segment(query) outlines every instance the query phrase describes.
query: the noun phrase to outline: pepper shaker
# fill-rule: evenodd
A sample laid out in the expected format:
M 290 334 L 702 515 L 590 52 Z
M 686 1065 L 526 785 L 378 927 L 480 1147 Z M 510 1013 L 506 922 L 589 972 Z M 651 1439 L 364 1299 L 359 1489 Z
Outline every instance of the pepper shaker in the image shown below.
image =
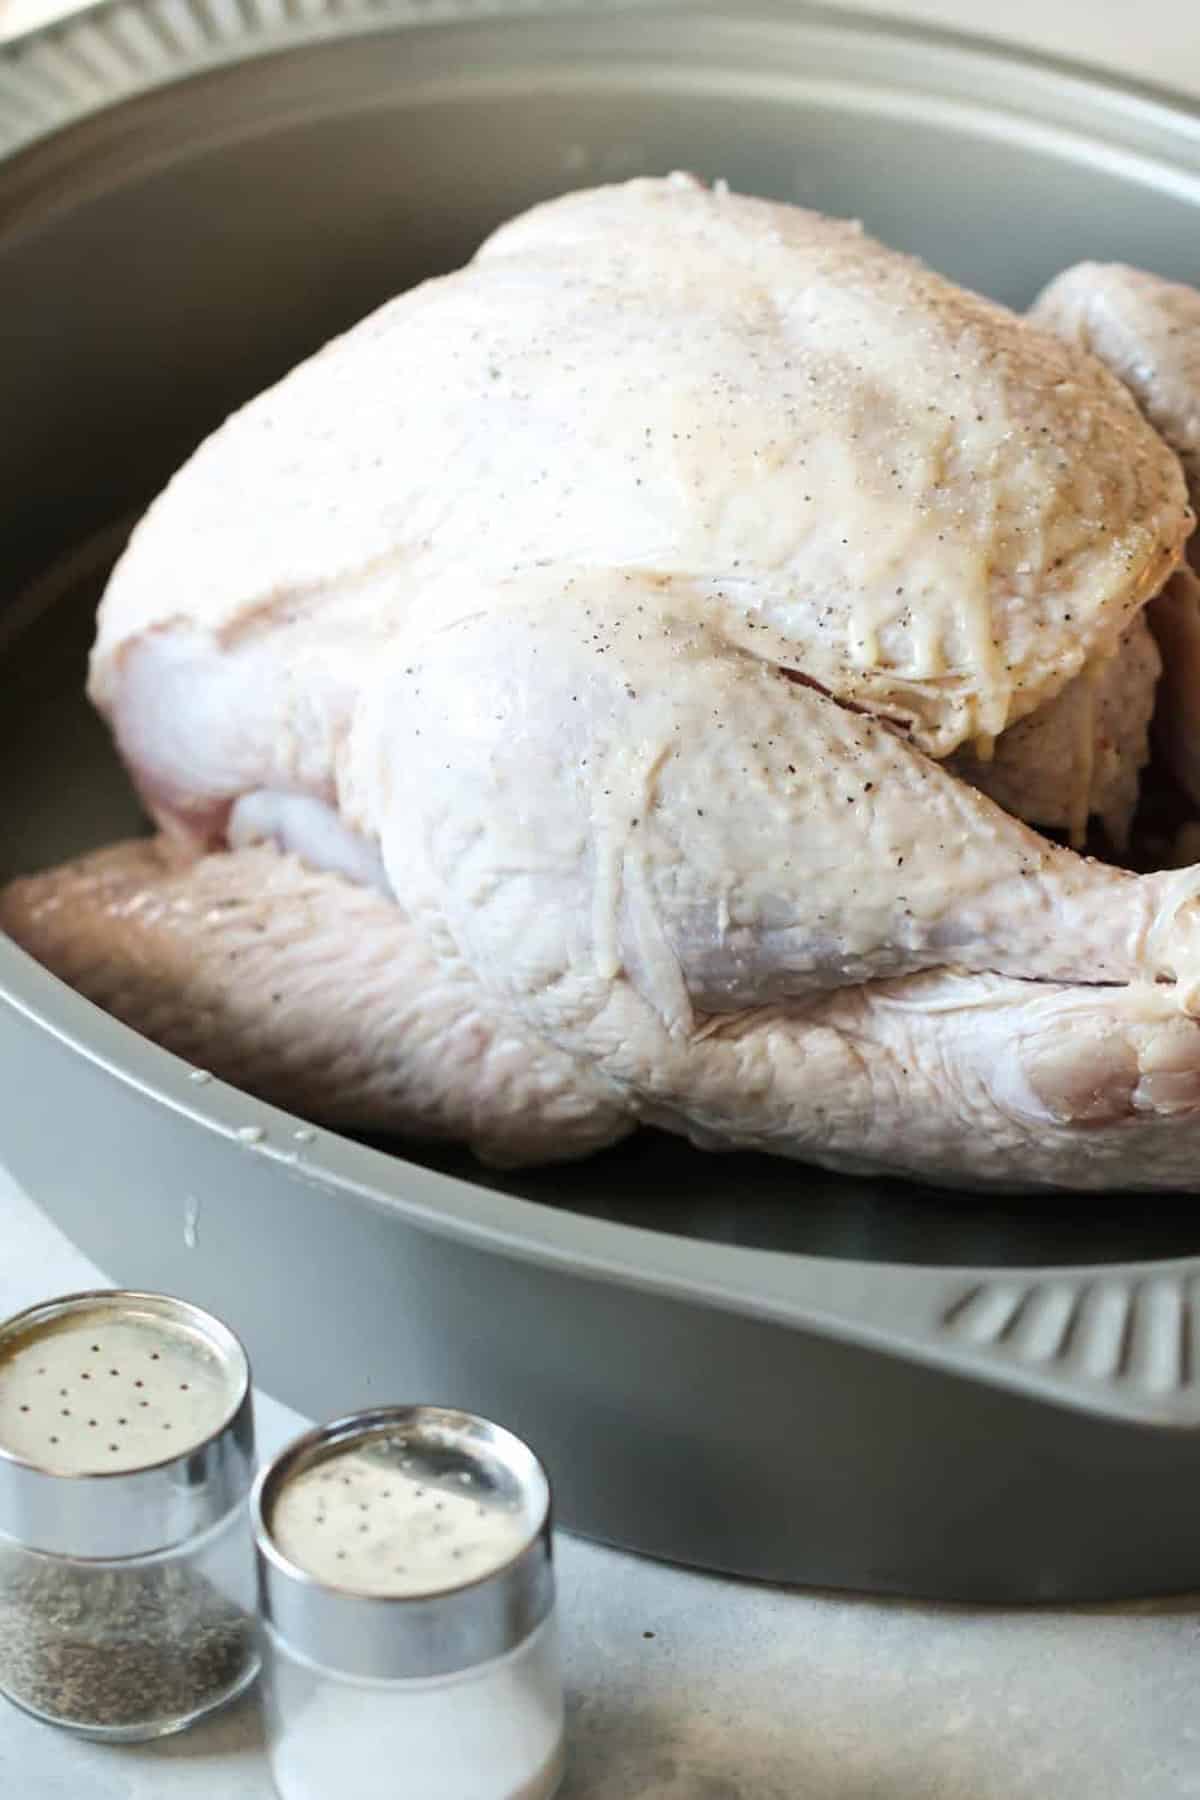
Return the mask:
M 280 1800 L 550 1800 L 564 1774 L 564 1709 L 556 1629 L 549 1481 L 534 1454 L 512 1434 L 474 1415 L 434 1406 L 372 1410 L 320 1428 L 293 1442 L 259 1478 L 252 1503 L 265 1640 L 263 1687 L 271 1768 Z
M 67 1296 L 29 1309 L 0 1325 L 0 1691 L 34 1716 L 93 1738 L 132 1742 L 181 1730 L 244 1691 L 258 1672 L 253 1553 L 247 1506 L 255 1453 L 248 1358 L 235 1335 L 195 1306 L 160 1295 L 128 1291 L 98 1291 Z

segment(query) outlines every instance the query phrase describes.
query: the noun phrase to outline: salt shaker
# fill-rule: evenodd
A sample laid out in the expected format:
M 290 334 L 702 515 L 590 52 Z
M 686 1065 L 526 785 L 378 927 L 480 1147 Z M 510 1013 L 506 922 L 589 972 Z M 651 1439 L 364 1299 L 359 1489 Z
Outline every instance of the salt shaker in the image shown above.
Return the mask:
M 97 1291 L 67 1296 L 32 1308 L 0 1324 L 0 1691 L 36 1717 L 99 1740 L 138 1741 L 181 1730 L 246 1689 L 258 1670 L 253 1548 L 247 1511 L 255 1451 L 248 1360 L 237 1338 L 207 1312 L 166 1296 L 130 1291 Z
M 271 1769 L 280 1800 L 550 1800 L 564 1773 L 564 1712 L 556 1627 L 549 1482 L 535 1455 L 514 1435 L 472 1414 L 433 1407 L 382 1408 L 340 1420 L 297 1439 L 259 1478 L 252 1503 L 264 1637 L 264 1695 Z

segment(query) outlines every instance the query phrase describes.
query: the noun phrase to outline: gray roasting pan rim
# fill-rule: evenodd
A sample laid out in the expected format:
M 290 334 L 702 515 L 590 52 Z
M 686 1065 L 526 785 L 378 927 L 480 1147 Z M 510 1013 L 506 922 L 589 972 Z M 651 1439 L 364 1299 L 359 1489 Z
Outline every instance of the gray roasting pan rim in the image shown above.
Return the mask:
M 53 1041 L 159 1115 L 227 1145 L 229 1168 L 265 1165 L 331 1210 L 353 1201 L 434 1238 L 545 1271 L 869 1351 L 878 1361 L 904 1363 L 1040 1404 L 1040 1409 L 1180 1441 L 1200 1428 L 1200 1378 L 1191 1347 L 1200 1344 L 1200 1257 L 1076 1266 L 979 1268 L 862 1261 L 714 1244 L 577 1214 L 492 1190 L 322 1131 L 193 1071 L 74 994 L 8 941 L 0 941 L 0 1001 L 40 1039 Z M 539 45 L 550 62 L 599 49 L 618 59 L 632 53 L 616 34 L 629 30 L 643 60 L 660 54 L 662 79 L 687 81 L 687 69 L 672 69 L 670 42 L 686 32 L 690 54 L 736 60 L 743 45 L 779 32 L 808 34 L 867 85 L 900 63 L 934 104 L 966 106 L 981 92 L 1004 114 L 991 88 L 999 70 L 1020 70 L 1024 125 L 1059 133 L 1104 119 L 1115 157 L 1133 158 L 1200 201 L 1200 108 L 1164 91 L 948 32 L 807 7 L 765 4 L 724 14 L 686 4 L 645 6 L 618 0 L 587 10 L 536 0 L 495 5 L 389 0 L 375 6 L 319 0 L 303 17 L 250 0 L 241 7 L 202 0 L 103 0 L 69 19 L 0 46 L 0 153 L 9 158 L 131 97 L 236 61 L 363 33 L 430 26 L 463 33 L 464 83 L 504 82 L 504 44 Z M 860 1583 L 833 1569 L 828 1578 L 843 1583 L 936 1589 L 936 1577 L 865 1573 Z M 158 19 L 153 57 L 130 21 Z M 636 1539 L 598 1516 L 584 1522 L 597 1535 Z M 487 77 L 467 68 L 485 42 L 491 66 Z M 670 1555 L 672 1546 L 649 1534 L 648 1547 Z
M 630 26 L 629 79 L 639 79 L 632 48 L 662 56 L 653 73 L 660 82 L 690 77 L 671 55 L 681 36 L 714 59 L 761 47 L 773 34 L 802 34 L 811 43 L 845 57 L 848 80 L 894 90 L 900 75 L 913 77 L 908 92 L 953 104 L 992 103 L 998 114 L 1007 109 L 1006 79 L 1017 73 L 1024 87 L 1015 117 L 1066 132 L 1079 120 L 1095 128 L 1098 102 L 1106 108 L 1105 125 L 1123 152 L 1154 157 L 1161 150 L 1176 169 L 1186 148 L 1191 169 L 1200 174 L 1200 103 L 1169 85 L 1115 74 L 1097 65 L 977 33 L 859 10 L 844 11 L 803 0 L 754 0 L 722 7 L 705 0 L 307 0 L 84 0 L 68 16 L 0 41 L 0 155 L 8 155 L 131 97 L 240 61 L 360 34 L 450 29 L 460 36 L 463 50 L 457 80 L 482 87 L 505 75 L 488 75 L 469 34 L 476 27 L 494 52 L 498 26 L 555 69 L 556 82 L 571 79 L 563 59 L 575 60 L 586 80 L 586 53 L 598 42 L 610 54 L 612 26 Z M 153 39 L 137 24 L 157 23 Z

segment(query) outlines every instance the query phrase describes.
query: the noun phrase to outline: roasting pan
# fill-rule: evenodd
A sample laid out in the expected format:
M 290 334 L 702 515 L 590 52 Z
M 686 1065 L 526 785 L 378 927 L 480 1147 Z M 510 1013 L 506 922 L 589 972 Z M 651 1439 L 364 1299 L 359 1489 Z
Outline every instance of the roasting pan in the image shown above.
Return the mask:
M 551 1465 L 565 1525 L 651 1555 L 762 1578 L 977 1600 L 1106 1597 L 1200 1587 L 1200 1213 L 1194 1200 L 992 1200 L 847 1179 L 745 1156 L 704 1156 L 650 1134 L 581 1168 L 497 1178 L 460 1156 L 430 1157 L 320 1131 L 212 1081 L 117 1025 L 0 941 L 0 1154 L 41 1205 L 114 1280 L 173 1290 L 218 1311 L 245 1337 L 265 1387 L 312 1416 L 395 1399 L 435 1399 L 494 1414 L 534 1441 Z M 241 400 L 395 289 L 461 260 L 496 221 L 557 189 L 677 166 L 848 215 L 969 283 L 1019 305 L 1065 263 L 1116 257 L 1200 281 L 1200 115 L 1180 99 L 970 40 L 804 8 L 435 0 L 113 0 L 0 50 L 0 784 L 4 873 L 28 870 L 140 826 L 135 807 L 80 690 L 92 608 L 127 521 L 201 435 Z

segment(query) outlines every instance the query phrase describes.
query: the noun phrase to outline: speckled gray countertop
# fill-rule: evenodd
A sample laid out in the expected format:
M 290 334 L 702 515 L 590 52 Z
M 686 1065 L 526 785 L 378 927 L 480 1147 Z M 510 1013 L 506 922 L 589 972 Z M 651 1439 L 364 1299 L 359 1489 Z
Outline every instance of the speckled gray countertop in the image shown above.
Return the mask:
M 1068 1612 L 980 1612 L 770 1590 L 674 1570 L 562 1537 L 559 1565 L 572 1727 L 572 1768 L 562 1800 L 1200 1800 L 1200 1602 Z M 0 1703 L 0 1796 L 12 1800 L 268 1800 L 272 1791 L 263 1760 L 257 1708 L 250 1702 L 183 1737 L 139 1748 L 103 1748 L 47 1730 Z M 0 1174 L 0 1317 L 45 1296 L 92 1284 L 97 1274 Z M 269 1453 L 302 1422 L 264 1397 L 258 1412 L 262 1448 Z
M 559 1565 L 571 1708 L 572 1766 L 562 1800 L 1191 1800 L 1200 1800 L 1200 1601 L 1079 1611 L 1003 1613 L 915 1606 L 751 1587 L 666 1568 L 562 1538 Z M 0 1705 L 0 1797 L 20 1800 L 271 1800 L 253 1701 L 183 1737 L 136 1749 L 110 1749 L 70 1740 Z M 1200 28 L 1194 0 L 1005 0 L 873 0 L 873 7 L 1005 35 L 1200 92 Z M 96 1274 L 0 1173 L 0 1317 L 39 1298 L 93 1282 Z M 62 0 L 0 0 L 0 37 L 66 9 Z M 302 1422 L 264 1398 L 259 1405 L 260 1440 L 268 1453 Z

